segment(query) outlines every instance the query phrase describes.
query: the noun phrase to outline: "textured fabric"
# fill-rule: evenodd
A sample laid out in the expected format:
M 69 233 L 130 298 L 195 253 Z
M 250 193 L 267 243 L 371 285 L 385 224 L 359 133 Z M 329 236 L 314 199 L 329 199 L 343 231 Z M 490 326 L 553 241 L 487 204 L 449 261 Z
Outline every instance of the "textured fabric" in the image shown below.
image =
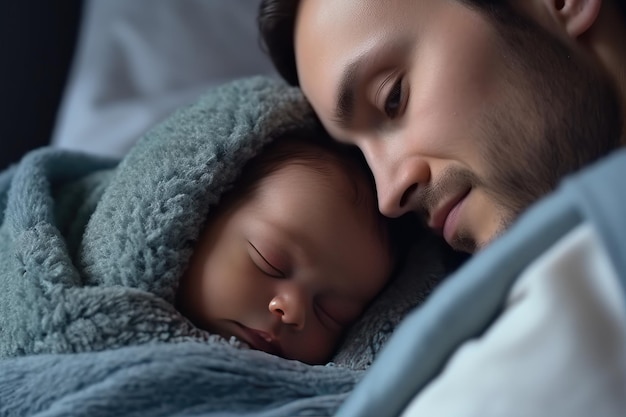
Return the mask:
M 213 206 L 234 180 L 242 166 L 266 143 L 287 129 L 314 125 L 312 113 L 298 91 L 275 81 L 259 77 L 240 81 L 215 89 L 196 104 L 180 111 L 148 133 L 117 167 L 114 161 L 48 148 L 37 150 L 25 157 L 18 166 L 0 177 L 1 198 L 6 206 L 0 230 L 0 358 L 36 353 L 59 353 L 98 350 L 154 341 L 206 340 L 209 335 L 192 325 L 173 308 L 173 302 L 178 280 L 184 271 L 196 240 Z
M 258 416 L 271 417 L 294 416 L 332 416 L 363 372 L 328 366 L 310 366 L 299 362 L 285 360 L 259 351 L 247 350 L 236 351 L 226 346 L 191 343 L 160 344 L 130 347 L 115 350 L 67 355 L 42 355 L 0 360 L 0 417 L 60 417 L 75 416 L 94 417 L 225 416 Z
M 393 279 L 392 283 L 374 301 L 359 320 L 349 330 L 344 341 L 333 359 L 334 363 L 354 369 L 366 369 L 372 365 L 404 317 L 412 311 L 417 306 L 421 305 L 447 274 L 448 266 L 444 264 L 442 257 L 442 244 L 440 239 L 425 234 L 411 247 L 406 264 Z
M 421 302 L 443 273 L 438 249 L 429 238 L 419 242 L 403 271 L 370 307 L 348 335 L 333 362 L 327 366 L 311 366 L 252 350 L 234 339 L 227 341 L 193 326 L 173 306 L 178 279 L 185 270 L 196 240 L 224 191 L 229 188 L 247 161 L 272 139 L 292 129 L 318 129 L 317 120 L 299 91 L 271 78 L 257 77 L 236 81 L 208 92 L 198 103 L 179 111 L 147 133 L 121 162 L 52 148 L 33 151 L 16 166 L 0 174 L 0 358 L 0 416 L 77 416 L 162 415 L 333 415 L 373 360 L 406 312 Z

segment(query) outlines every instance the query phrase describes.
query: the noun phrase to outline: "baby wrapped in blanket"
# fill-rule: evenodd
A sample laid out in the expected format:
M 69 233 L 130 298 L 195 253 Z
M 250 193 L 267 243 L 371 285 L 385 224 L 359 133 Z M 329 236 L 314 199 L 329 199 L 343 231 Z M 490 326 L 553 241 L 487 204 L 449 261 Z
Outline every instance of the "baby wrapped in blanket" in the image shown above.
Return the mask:
M 393 266 L 385 223 L 377 215 L 371 182 L 357 160 L 328 141 L 316 140 L 319 133 L 314 115 L 298 91 L 273 80 L 259 77 L 235 82 L 212 91 L 194 105 L 180 111 L 145 135 L 121 162 L 53 149 L 32 151 L 18 165 L 0 174 L 0 358 L 43 353 L 94 351 L 146 343 L 194 341 L 224 344 L 231 335 L 256 349 L 316 364 L 328 360 L 344 331 L 384 286 Z M 358 324 L 352 332 L 375 334 L 374 341 L 352 336 L 351 358 L 368 357 L 368 363 L 384 340 L 380 326 L 391 328 L 416 301 L 415 296 L 377 307 L 393 314 Z M 440 264 L 431 260 L 427 278 L 413 292 L 419 299 L 441 274 Z M 238 179 L 249 188 L 228 193 Z M 293 151 L 302 152 L 298 162 L 288 162 Z M 259 151 L 272 141 L 266 160 Z M 359 349 L 371 349 L 370 356 Z
M 343 333 L 387 282 L 391 274 L 393 256 L 387 224 L 377 210 L 372 186 L 364 166 L 352 152 L 319 133 L 314 139 L 294 132 L 276 139 L 244 167 L 240 177 L 212 213 L 196 247 L 188 268 L 181 280 L 177 294 L 177 307 L 201 328 L 226 337 L 234 336 L 256 349 L 313 364 L 326 363 Z

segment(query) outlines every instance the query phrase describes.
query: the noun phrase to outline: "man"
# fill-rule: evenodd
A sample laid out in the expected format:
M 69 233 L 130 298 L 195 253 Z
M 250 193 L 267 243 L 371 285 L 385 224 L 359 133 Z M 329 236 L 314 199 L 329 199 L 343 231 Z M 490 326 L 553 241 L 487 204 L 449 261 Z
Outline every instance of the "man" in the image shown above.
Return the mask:
M 381 2 L 377 0 L 266 0 L 261 7 L 260 25 L 269 52 L 280 73 L 291 83 L 300 85 L 328 131 L 340 141 L 357 145 L 363 151 L 376 179 L 380 212 L 392 218 L 411 211 L 421 214 L 430 227 L 441 234 L 453 248 L 471 253 L 490 243 L 531 203 L 554 188 L 563 176 L 577 170 L 625 143 L 623 132 L 626 96 L 626 21 L 620 9 L 625 3 L 614 0 L 522 0 L 506 1 L 482 0 L 450 1 L 434 0 Z
M 569 416 L 622 416 L 626 405 L 626 247 L 626 190 L 622 184 L 626 171 L 625 129 L 626 111 L 626 1 L 613 0 L 263 0 L 259 20 L 263 38 L 276 67 L 286 80 L 301 87 L 327 130 L 338 140 L 360 147 L 375 177 L 380 212 L 392 217 L 415 211 L 456 250 L 474 253 L 501 237 L 447 280 L 428 301 L 404 320 L 372 367 L 337 414 L 344 416 Z

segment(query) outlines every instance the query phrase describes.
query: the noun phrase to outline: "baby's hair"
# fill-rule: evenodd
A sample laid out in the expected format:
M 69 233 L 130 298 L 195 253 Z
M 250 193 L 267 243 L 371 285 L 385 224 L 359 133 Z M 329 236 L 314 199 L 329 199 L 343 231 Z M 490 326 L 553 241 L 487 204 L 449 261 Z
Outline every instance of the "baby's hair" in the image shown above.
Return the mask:
M 315 130 L 307 129 L 292 129 L 275 138 L 244 166 L 232 189 L 227 193 L 218 205 L 218 211 L 229 210 L 236 207 L 257 190 L 261 183 L 261 179 L 265 178 L 282 168 L 291 165 L 299 165 L 307 167 L 322 176 L 332 180 L 332 175 L 338 170 L 343 173 L 351 185 L 347 191 L 347 198 L 351 198 L 356 207 L 364 207 L 371 211 L 368 216 L 371 220 L 370 225 L 377 228 L 377 232 L 389 243 L 390 251 L 395 252 L 395 248 L 391 247 L 388 221 L 378 211 L 374 179 L 363 157 L 358 148 L 336 142 L 321 129 Z M 335 186 L 335 182 L 329 181 L 330 186 Z
M 305 132 L 291 131 L 275 139 L 263 149 L 261 153 L 253 159 L 244 167 L 237 184 L 237 193 L 245 194 L 254 190 L 259 183 L 259 179 L 264 178 L 281 168 L 288 165 L 300 165 L 308 167 L 323 176 L 331 176 L 334 172 L 330 169 L 331 165 L 339 169 L 352 183 L 353 199 L 356 204 L 367 204 L 375 208 L 376 200 L 368 197 L 376 194 L 373 178 L 361 154 L 357 148 L 337 143 L 325 135 L 318 133 L 312 134 L 310 130 Z M 365 185 L 371 189 L 373 193 L 363 193 L 362 186 L 356 181 L 360 179 L 364 180 Z

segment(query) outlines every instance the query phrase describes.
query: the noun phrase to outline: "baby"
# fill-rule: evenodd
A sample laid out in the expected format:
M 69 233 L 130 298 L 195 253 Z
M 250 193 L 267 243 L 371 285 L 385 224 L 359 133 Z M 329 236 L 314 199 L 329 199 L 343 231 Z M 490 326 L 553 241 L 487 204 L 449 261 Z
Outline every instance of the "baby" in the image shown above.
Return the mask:
M 35 150 L 0 176 L 0 358 L 49 353 L 87 352 L 158 343 L 200 342 L 221 351 L 233 337 L 255 349 L 316 365 L 332 358 L 348 328 L 386 285 L 399 258 L 395 225 L 378 214 L 373 180 L 359 151 L 333 142 L 323 131 L 300 92 L 269 78 L 254 78 L 234 82 L 210 91 L 196 103 L 177 112 L 152 129 L 119 161 L 50 148 Z
M 374 187 L 366 167 L 354 150 L 333 142 L 326 137 L 311 139 L 310 134 L 290 134 L 274 141 L 244 167 L 241 175 L 210 217 L 197 243 L 188 268 L 180 282 L 176 302 L 177 308 L 199 327 L 227 338 L 236 337 L 255 349 L 312 364 L 322 364 L 330 358 L 344 332 L 388 282 L 394 263 L 393 248 L 387 222 L 378 212 Z

